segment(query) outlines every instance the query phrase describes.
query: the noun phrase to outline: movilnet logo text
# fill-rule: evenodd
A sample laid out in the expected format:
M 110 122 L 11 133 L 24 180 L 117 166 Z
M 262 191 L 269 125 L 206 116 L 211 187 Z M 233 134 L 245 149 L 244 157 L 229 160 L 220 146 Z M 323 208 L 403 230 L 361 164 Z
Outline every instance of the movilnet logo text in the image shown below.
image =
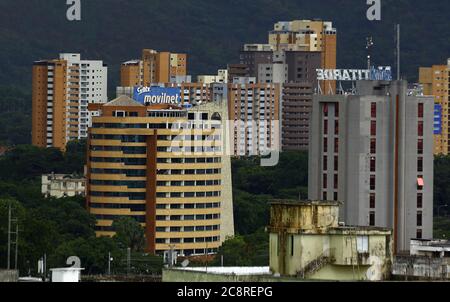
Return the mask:
M 68 21 L 80 21 L 81 19 L 81 0 L 67 0 L 66 3 L 69 6 L 67 10 L 66 15 Z

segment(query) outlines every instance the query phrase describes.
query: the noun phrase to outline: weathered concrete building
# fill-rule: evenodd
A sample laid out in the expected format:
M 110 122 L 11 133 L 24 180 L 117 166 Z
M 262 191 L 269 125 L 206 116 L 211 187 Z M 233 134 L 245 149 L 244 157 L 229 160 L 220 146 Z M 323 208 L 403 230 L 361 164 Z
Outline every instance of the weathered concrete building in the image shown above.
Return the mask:
M 450 280 L 450 241 L 444 240 L 411 240 L 410 256 L 399 256 L 395 257 L 393 268 L 393 276 L 396 278 L 410 280 Z
M 328 202 L 321 202 L 311 201 L 305 202 L 291 201 L 285 201 L 272 204 L 269 230 L 270 236 L 270 270 L 275 274 L 311 280 L 369 280 L 374 281 L 385 280 L 389 277 L 392 260 L 392 231 L 387 229 L 370 227 L 353 227 L 343 226 L 339 221 L 339 207 L 341 203 L 332 201 Z

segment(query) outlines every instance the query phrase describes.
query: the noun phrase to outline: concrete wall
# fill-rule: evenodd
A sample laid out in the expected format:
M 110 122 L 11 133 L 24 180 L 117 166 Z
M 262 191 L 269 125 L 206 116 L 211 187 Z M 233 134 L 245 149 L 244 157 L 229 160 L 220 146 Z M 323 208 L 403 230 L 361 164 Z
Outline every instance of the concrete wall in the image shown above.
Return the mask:
M 0 282 L 18 282 L 19 274 L 19 272 L 14 270 L 0 270 Z
M 191 282 L 301 282 L 306 280 L 304 280 L 293 278 L 280 278 L 274 277 L 270 275 L 260 276 L 240 276 L 232 275 L 210 274 L 205 274 L 207 273 L 189 271 L 164 269 L 163 272 L 162 282 L 184 282 L 182 283 Z

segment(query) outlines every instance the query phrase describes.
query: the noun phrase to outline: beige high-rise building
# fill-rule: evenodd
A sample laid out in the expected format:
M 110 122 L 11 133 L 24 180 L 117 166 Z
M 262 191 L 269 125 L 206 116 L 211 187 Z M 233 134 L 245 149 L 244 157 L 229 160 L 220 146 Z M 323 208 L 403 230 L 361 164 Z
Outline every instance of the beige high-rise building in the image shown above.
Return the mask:
M 149 86 L 154 83 L 170 83 L 171 77 L 182 76 L 186 76 L 187 72 L 187 55 L 167 52 L 160 52 L 150 49 L 144 49 L 142 52 L 142 60 L 132 60 L 123 63 L 121 67 L 121 87 L 145 86 Z
M 444 155 L 448 155 L 450 150 L 449 141 L 449 130 L 450 132 L 449 118 L 450 86 L 450 59 L 448 59 L 447 65 L 434 65 L 431 67 L 421 67 L 419 70 L 419 81 L 423 86 L 423 91 L 424 95 L 432 95 L 435 99 L 435 114 L 434 145 L 434 154 L 437 155 L 441 154 Z
M 88 112 L 88 103 L 107 103 L 107 68 L 102 61 L 93 61 L 81 60 L 80 54 L 65 53 L 60 55 L 59 59 L 38 61 L 34 62 L 32 72 L 32 144 L 39 147 L 54 147 L 64 150 L 67 143 L 72 140 L 87 138 L 87 130 L 94 112 Z
M 172 249 L 186 256 L 215 253 L 223 241 L 234 234 L 233 212 L 231 186 L 231 159 L 222 152 L 227 143 L 222 125 L 228 118 L 226 102 L 205 104 L 187 110 L 177 105 L 167 104 L 157 104 L 145 106 L 125 96 L 120 97 L 104 105 L 93 105 L 93 110 L 100 110 L 101 115 L 93 119 L 93 126 L 89 131 L 89 153 L 87 167 L 87 208 L 97 218 L 96 231 L 97 236 L 113 236 L 115 232 L 113 222 L 122 217 L 130 217 L 137 220 L 145 228 L 146 250 L 151 253 L 161 254 Z
M 278 55 L 283 62 L 283 53 L 296 58 L 291 62 L 287 62 L 288 58 L 285 58 L 283 63 L 288 64 L 289 75 L 285 82 L 292 82 L 307 81 L 314 82 L 316 78 L 307 78 L 299 79 L 301 74 L 310 71 L 307 65 L 310 60 L 304 57 L 309 51 L 312 54 L 316 53 L 320 54 L 320 65 L 314 68 L 332 69 L 336 69 L 337 43 L 337 30 L 333 26 L 332 22 L 324 21 L 297 20 L 286 22 L 276 22 L 273 30 L 268 33 L 268 44 L 245 44 L 240 54 L 240 63 L 248 66 L 250 76 L 255 77 L 260 81 L 258 74 L 259 64 L 272 64 L 277 60 Z M 320 84 L 323 94 L 333 94 L 336 90 L 336 81 L 325 81 Z

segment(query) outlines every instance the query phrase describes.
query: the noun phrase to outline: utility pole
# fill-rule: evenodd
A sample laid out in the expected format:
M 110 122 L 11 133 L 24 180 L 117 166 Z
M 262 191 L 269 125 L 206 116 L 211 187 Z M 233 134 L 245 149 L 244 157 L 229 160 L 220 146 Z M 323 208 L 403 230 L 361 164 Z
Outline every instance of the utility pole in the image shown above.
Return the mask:
M 131 248 L 127 248 L 127 274 L 128 276 L 130 272 L 131 258 Z
M 108 275 L 111 275 L 111 254 L 109 251 L 108 256 Z
M 7 256 L 7 270 L 10 270 L 10 262 L 11 244 L 11 204 L 9 204 L 8 209 L 8 239 Z
M 19 269 L 18 268 L 18 247 L 19 233 L 19 229 L 18 222 L 16 222 L 16 233 L 15 250 L 15 270 Z
M 11 245 L 15 245 L 15 268 L 17 271 L 18 263 L 18 239 L 19 233 L 18 218 L 13 218 L 12 211 L 12 207 L 11 203 L 9 203 L 8 208 L 8 233 L 7 254 L 7 270 L 11 270 Z M 12 228 L 12 223 L 15 223 L 15 230 L 13 233 Z M 12 241 L 11 235 L 15 235 L 15 237 L 14 241 Z

